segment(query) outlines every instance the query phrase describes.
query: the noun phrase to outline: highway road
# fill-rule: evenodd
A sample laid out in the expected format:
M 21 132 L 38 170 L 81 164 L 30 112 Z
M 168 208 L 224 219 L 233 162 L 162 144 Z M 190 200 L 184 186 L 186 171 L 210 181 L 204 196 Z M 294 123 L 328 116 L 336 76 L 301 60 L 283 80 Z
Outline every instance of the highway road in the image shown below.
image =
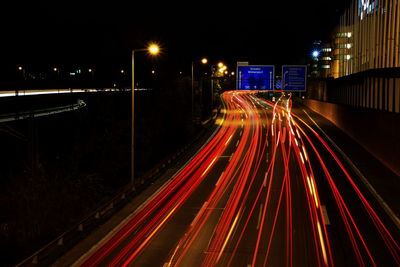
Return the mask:
M 399 229 L 396 219 L 368 189 L 336 149 L 317 128 L 317 124 L 300 108 L 292 108 L 291 95 L 284 94 L 275 102 L 258 98 L 256 92 L 229 91 L 220 96 L 224 107 L 216 122 L 219 126 L 204 146 L 165 184 L 115 229 L 88 251 L 76 262 L 74 266 L 335 266 L 400 266 Z

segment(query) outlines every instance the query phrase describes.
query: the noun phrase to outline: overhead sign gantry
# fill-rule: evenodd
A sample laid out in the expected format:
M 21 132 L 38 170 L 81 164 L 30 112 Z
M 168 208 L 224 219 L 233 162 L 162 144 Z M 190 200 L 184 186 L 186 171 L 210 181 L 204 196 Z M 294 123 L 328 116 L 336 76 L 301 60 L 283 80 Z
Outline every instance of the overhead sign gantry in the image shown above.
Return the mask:
M 260 65 L 237 65 L 237 90 L 274 90 L 274 86 L 275 68 L 274 66 Z

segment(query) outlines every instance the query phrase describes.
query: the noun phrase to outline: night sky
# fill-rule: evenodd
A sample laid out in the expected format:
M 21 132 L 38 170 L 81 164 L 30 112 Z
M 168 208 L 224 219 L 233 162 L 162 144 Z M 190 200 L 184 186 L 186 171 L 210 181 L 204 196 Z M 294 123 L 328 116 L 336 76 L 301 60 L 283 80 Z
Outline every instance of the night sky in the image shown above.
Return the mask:
M 0 26 L 2 37 L 1 43 L 3 64 L 77 64 L 96 65 L 103 64 L 129 66 L 131 48 L 143 48 L 150 41 L 157 41 L 163 48 L 162 61 L 176 67 L 206 55 L 211 61 L 222 60 L 232 64 L 237 61 L 248 61 L 252 64 L 302 64 L 313 41 L 319 39 L 327 39 L 331 30 L 338 22 L 338 16 L 346 1 L 342 0 L 328 1 L 324 0 L 288 1 L 242 1 L 238 4 L 233 1 L 228 2 L 216 1 L 187 1 L 183 2 L 129 1 L 116 0 L 110 1 L 77 0 L 63 1 L 38 0 L 40 1 L 15 1 L 7 6 L 3 6 Z

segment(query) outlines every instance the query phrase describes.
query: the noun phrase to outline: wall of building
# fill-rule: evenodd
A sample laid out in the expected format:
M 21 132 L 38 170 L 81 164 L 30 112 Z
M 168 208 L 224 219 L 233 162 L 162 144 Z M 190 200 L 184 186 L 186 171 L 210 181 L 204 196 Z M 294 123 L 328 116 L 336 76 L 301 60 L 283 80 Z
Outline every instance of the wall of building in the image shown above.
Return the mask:
M 338 27 L 334 42 L 337 49 L 336 53 L 342 55 L 336 58 L 339 62 L 339 77 L 348 75 L 372 69 L 400 67 L 400 55 L 399 51 L 400 39 L 400 3 L 396 0 L 376 0 L 366 1 L 352 0 L 345 11 L 340 18 L 340 26 Z
M 400 115 L 392 113 L 368 109 L 350 107 L 342 105 L 314 100 L 305 100 L 304 102 L 308 107 L 331 121 L 339 128 L 354 139 L 368 151 L 395 173 L 400 176 L 400 145 L 398 133 L 400 132 Z
M 353 106 L 373 109 L 397 113 L 400 113 L 400 68 L 392 68 L 390 69 L 377 69 L 365 71 L 333 80 L 328 80 L 327 93 L 327 101 L 337 103 Z

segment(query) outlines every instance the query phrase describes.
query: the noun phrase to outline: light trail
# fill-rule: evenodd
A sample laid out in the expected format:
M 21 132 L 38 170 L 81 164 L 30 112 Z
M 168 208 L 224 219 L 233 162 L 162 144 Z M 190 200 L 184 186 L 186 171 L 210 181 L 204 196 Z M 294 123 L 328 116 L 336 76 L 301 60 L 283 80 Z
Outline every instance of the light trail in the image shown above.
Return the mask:
M 168 244 L 168 251 L 159 260 L 159 265 L 176 266 L 200 265 L 205 266 L 247 266 L 249 262 L 254 266 L 334 266 L 338 251 L 342 250 L 342 244 L 337 242 L 333 235 L 338 235 L 329 225 L 335 225 L 341 229 L 345 245 L 352 249 L 351 262 L 363 266 L 387 262 L 400 265 L 399 248 L 397 241 L 371 204 L 364 195 L 333 150 L 316 131 L 293 111 L 291 98 L 283 95 L 274 103 L 257 97 L 255 92 L 230 91 L 221 96 L 224 106 L 222 116 L 216 120 L 219 130 L 215 135 L 167 185 L 151 199 L 118 231 L 111 237 L 98 245 L 97 249 L 80 260 L 78 266 L 114 266 L 143 265 L 158 258 L 151 255 L 151 244 Z M 175 229 L 173 224 L 184 216 L 188 218 L 184 228 Z M 353 196 L 344 195 L 345 190 L 337 185 L 347 181 L 347 191 L 352 190 Z M 187 214 L 188 205 L 197 205 L 198 212 Z M 354 204 L 363 212 L 362 220 L 354 214 Z M 376 242 L 386 251 L 382 254 L 376 253 Z M 330 208 L 330 222 L 326 224 L 326 207 Z M 164 231 L 170 233 L 168 240 L 162 238 Z M 363 223 L 368 224 L 370 231 L 366 232 Z M 375 235 L 370 239 L 369 234 Z

